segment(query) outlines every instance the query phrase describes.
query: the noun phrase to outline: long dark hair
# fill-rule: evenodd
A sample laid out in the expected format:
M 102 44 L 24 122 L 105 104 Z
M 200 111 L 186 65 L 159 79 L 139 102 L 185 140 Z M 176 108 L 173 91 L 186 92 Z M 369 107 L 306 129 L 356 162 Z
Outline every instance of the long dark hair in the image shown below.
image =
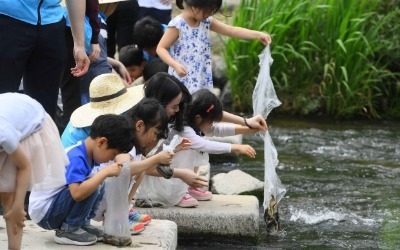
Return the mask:
M 166 131 L 168 126 L 168 118 L 164 108 L 156 99 L 152 98 L 144 98 L 140 101 L 127 112 L 128 117 L 132 119 L 134 127 L 138 120 L 142 120 L 145 126 L 145 131 L 148 131 L 150 128 L 155 127 L 162 132 Z M 134 141 L 137 154 L 138 153 L 143 153 L 143 149 L 141 148 L 137 139 L 136 132 Z
M 179 105 L 179 110 L 174 116 L 170 118 L 169 122 L 172 123 L 174 129 L 178 131 L 183 131 L 183 119 L 185 111 L 187 104 L 191 102 L 191 96 L 187 88 L 175 77 L 164 72 L 160 72 L 151 77 L 147 83 L 145 89 L 145 97 L 154 98 L 158 100 L 164 107 L 168 104 L 182 92 L 182 99 Z
M 192 94 L 192 102 L 188 106 L 185 115 L 185 122 L 196 131 L 200 130 L 197 124 L 196 125 L 195 119 L 196 115 L 200 115 L 202 122 L 217 122 L 221 121 L 223 115 L 223 111 L 221 103 L 219 99 L 210 91 L 206 89 L 201 89 Z
M 222 1 L 223 0 L 176 0 L 176 4 L 179 9 L 184 9 L 184 7 L 183 3 L 184 3 L 189 7 L 193 7 L 210 12 L 213 14 L 214 14 L 221 11 Z

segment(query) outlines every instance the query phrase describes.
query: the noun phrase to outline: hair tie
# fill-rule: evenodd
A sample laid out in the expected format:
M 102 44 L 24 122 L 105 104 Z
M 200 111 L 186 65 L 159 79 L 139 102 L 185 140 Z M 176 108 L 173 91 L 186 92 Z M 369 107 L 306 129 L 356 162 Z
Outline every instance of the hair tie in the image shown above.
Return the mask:
M 212 103 L 211 105 L 206 111 L 206 113 L 209 113 L 214 107 L 214 106 Z

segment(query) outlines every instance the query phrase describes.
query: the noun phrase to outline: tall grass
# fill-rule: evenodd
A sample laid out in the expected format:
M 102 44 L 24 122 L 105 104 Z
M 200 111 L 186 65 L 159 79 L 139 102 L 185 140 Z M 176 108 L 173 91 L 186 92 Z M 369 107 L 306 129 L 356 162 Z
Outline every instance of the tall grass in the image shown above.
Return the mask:
M 398 75 L 387 68 L 393 61 L 384 52 L 399 50 L 398 44 L 387 38 L 382 36 L 382 31 L 394 20 L 395 12 L 383 15 L 376 13 L 379 0 L 289 0 L 285 1 L 277 0 L 261 1 L 255 0 L 242 0 L 233 21 L 234 25 L 267 32 L 271 34 L 273 40 L 271 48 L 274 62 L 270 72 L 278 94 L 283 104 L 279 109 L 283 113 L 304 115 L 315 114 L 327 114 L 334 117 L 347 118 L 360 115 L 379 119 L 382 112 L 391 112 L 391 115 L 400 117 L 400 100 L 388 99 L 394 93 L 400 94 L 400 87 Z M 236 110 L 251 111 L 251 95 L 258 72 L 258 54 L 263 50 L 263 45 L 256 41 L 245 41 L 231 38 L 226 45 L 225 58 L 228 66 L 227 75 L 230 80 L 233 99 Z M 386 99 L 386 105 L 381 103 Z

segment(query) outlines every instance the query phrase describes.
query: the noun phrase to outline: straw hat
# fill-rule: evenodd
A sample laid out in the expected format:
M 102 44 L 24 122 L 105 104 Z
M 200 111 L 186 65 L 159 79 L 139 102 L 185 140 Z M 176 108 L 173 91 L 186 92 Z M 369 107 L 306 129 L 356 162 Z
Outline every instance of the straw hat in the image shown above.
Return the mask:
M 74 111 L 71 116 L 70 121 L 73 126 L 78 128 L 91 126 L 96 117 L 105 114 L 121 114 L 128 110 L 141 100 L 144 96 L 143 85 L 139 85 L 126 89 L 121 79 L 117 74 L 110 73 L 108 74 L 103 74 L 98 76 L 93 79 L 89 87 L 90 103 L 81 106 Z

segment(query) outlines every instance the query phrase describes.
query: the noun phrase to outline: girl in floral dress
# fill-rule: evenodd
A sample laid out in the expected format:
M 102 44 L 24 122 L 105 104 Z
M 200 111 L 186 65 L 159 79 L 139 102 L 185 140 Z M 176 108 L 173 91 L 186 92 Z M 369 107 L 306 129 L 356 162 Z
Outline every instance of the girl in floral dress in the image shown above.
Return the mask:
M 222 5 L 222 0 L 177 0 L 176 3 L 179 8 L 183 9 L 182 13 L 171 20 L 164 34 L 157 47 L 157 54 L 163 61 L 169 65 L 168 73 L 177 77 L 188 89 L 191 94 L 200 89 L 205 89 L 212 90 L 213 86 L 211 64 L 211 48 L 209 30 L 226 36 L 243 39 L 257 39 L 265 45 L 271 44 L 271 37 L 266 33 L 228 25 L 213 18 L 214 14 L 219 11 Z

